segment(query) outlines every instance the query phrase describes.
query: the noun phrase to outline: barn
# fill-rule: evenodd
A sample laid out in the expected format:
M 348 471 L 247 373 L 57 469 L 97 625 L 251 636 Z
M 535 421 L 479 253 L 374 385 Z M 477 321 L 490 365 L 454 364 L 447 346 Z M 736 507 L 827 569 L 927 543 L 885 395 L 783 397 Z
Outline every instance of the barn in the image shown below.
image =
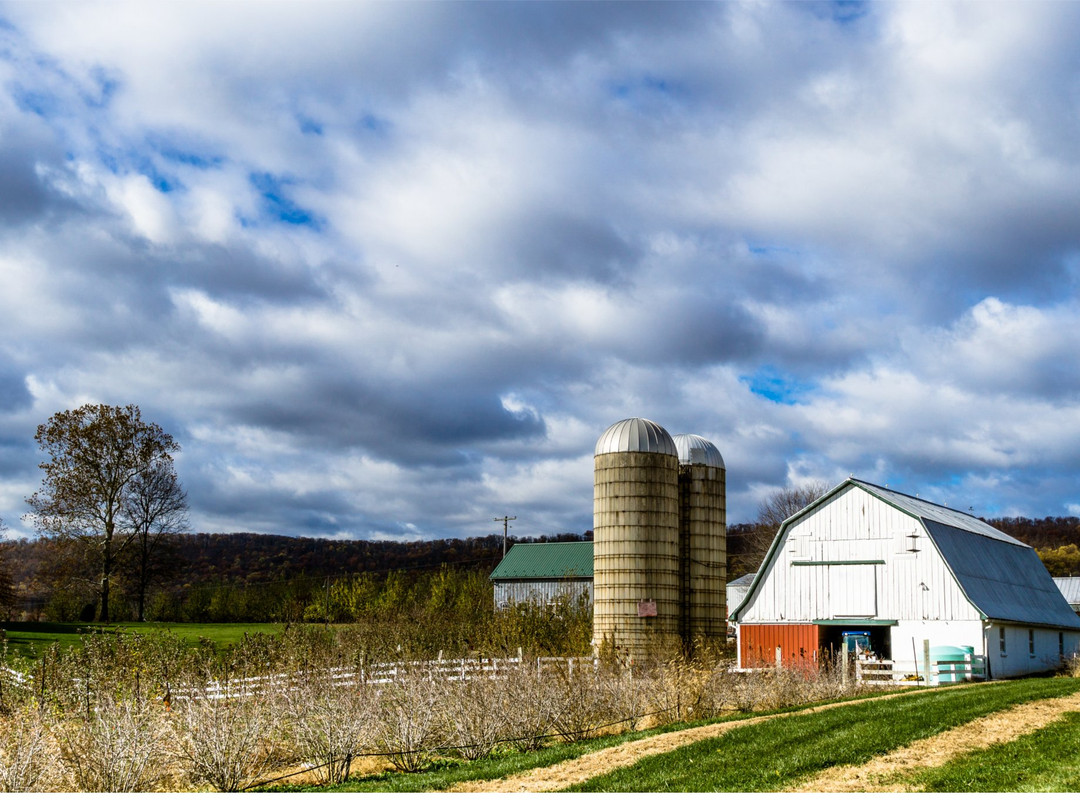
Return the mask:
M 755 576 L 753 573 L 749 573 L 733 580 L 728 582 L 726 586 L 726 600 L 728 608 L 728 614 L 738 606 L 746 596 L 749 591 Z
M 593 543 L 589 541 L 577 542 L 565 542 L 525 543 L 514 545 L 490 575 L 494 590 L 494 604 L 496 609 L 502 609 L 514 603 L 530 602 L 542 605 L 548 605 L 566 601 L 576 602 L 582 598 L 591 606 L 593 595 Z
M 1074 612 L 1080 613 L 1080 577 L 1072 576 L 1074 577 L 1058 577 L 1053 579 L 1056 585 Z
M 744 600 L 730 616 L 737 624 L 739 667 L 809 664 L 845 647 L 860 655 L 890 661 L 898 679 L 901 671 L 925 670 L 927 656 L 950 659 L 973 657 L 989 678 L 1003 678 L 1050 670 L 1080 650 L 1080 617 L 1071 609 L 1033 549 L 968 514 L 860 480 L 850 478 L 782 524 Z

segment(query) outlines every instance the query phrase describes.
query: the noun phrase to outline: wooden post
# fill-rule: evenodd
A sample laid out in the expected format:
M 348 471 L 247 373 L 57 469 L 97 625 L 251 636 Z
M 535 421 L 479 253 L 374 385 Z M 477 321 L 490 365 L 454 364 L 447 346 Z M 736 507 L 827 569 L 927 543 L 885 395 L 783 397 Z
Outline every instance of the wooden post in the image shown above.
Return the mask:
M 782 662 L 783 658 L 782 653 L 782 647 L 778 645 L 775 649 L 775 667 L 779 669 L 782 667 Z
M 928 687 L 935 683 L 931 679 L 931 664 L 930 643 L 929 639 L 925 639 L 923 645 L 924 667 L 924 674 L 926 678 L 926 683 Z
M 841 670 L 842 684 L 845 688 L 848 684 L 849 678 L 849 661 L 847 643 L 843 642 L 841 646 Z

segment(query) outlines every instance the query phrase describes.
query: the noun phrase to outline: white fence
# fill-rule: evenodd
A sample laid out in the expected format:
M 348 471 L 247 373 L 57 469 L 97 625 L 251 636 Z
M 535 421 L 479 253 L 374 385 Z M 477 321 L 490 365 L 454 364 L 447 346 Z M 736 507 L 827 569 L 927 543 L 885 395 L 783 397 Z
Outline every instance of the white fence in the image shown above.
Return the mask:
M 986 657 L 977 655 L 966 655 L 963 660 L 930 660 L 929 678 L 924 666 L 899 667 L 894 660 L 882 660 L 856 659 L 855 664 L 856 679 L 864 684 L 871 685 L 935 685 L 961 682 L 980 681 L 986 680 Z
M 520 669 L 526 664 L 520 648 L 517 656 L 501 658 L 477 657 L 450 659 L 440 657 L 431 660 L 379 662 L 359 665 L 353 668 L 335 667 L 329 671 L 335 686 L 348 686 L 360 683 L 379 685 L 389 684 L 411 675 L 446 681 L 465 681 L 473 679 L 494 679 Z M 212 681 L 201 687 L 167 688 L 167 700 L 174 701 L 194 698 L 219 699 L 260 695 L 265 692 L 293 686 L 303 673 L 280 673 L 261 676 Z M 571 673 L 598 665 L 598 660 L 591 658 L 541 657 L 535 661 L 537 676 L 564 669 Z M 33 686 L 32 677 L 8 668 L 0 668 L 0 687 L 13 686 L 17 688 Z

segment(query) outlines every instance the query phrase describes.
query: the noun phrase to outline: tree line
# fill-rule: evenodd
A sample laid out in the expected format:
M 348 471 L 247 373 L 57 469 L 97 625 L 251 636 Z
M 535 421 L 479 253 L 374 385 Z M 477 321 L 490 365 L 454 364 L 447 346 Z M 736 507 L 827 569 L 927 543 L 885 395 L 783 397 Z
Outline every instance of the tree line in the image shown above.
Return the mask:
M 224 534 L 186 533 L 187 500 L 172 463 L 180 444 L 157 424 L 144 422 L 138 407 L 98 404 L 58 413 L 37 429 L 35 438 L 44 455 L 42 487 L 27 499 L 39 537 L 36 541 L 0 542 L 0 619 L 19 615 L 60 621 L 129 620 L 248 621 L 322 619 L 350 619 L 361 615 L 330 605 L 341 592 L 341 577 L 371 595 L 378 586 L 415 588 L 439 580 L 443 569 L 489 574 L 501 558 L 502 537 L 496 534 L 475 538 L 404 542 L 341 541 L 244 533 Z M 756 571 L 782 522 L 823 495 L 828 487 L 818 482 L 781 490 L 762 501 L 756 522 L 728 527 L 728 580 Z M 986 519 L 988 523 L 1036 548 L 1052 576 L 1080 575 L 1080 517 Z M 590 532 L 520 539 L 514 541 L 591 540 Z

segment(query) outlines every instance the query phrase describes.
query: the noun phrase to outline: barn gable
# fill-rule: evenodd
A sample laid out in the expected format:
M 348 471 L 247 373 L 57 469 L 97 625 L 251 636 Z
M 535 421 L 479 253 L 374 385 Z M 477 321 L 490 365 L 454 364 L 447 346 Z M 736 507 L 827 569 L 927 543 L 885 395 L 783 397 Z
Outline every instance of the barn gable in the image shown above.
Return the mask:
M 746 598 L 732 614 L 733 621 L 824 621 L 858 617 L 865 621 L 927 620 L 994 620 L 1075 630 L 1080 628 L 1080 619 L 1068 606 L 1033 549 L 970 515 L 859 480 L 849 479 L 783 523 Z

